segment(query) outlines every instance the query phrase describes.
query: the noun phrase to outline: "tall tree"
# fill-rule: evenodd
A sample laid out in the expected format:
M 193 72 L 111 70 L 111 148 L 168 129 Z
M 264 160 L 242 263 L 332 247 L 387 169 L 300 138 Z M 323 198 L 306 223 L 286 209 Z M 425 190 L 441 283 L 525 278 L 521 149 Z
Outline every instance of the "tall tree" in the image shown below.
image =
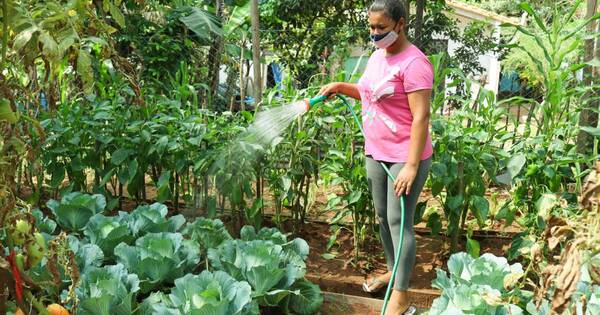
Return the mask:
M 261 56 L 260 47 L 260 26 L 259 19 L 260 21 L 258 6 L 258 0 L 251 0 L 251 13 L 252 35 L 252 49 L 253 57 L 254 79 L 254 94 L 255 108 L 261 104 L 262 98 L 262 86 L 261 71 L 260 54 Z

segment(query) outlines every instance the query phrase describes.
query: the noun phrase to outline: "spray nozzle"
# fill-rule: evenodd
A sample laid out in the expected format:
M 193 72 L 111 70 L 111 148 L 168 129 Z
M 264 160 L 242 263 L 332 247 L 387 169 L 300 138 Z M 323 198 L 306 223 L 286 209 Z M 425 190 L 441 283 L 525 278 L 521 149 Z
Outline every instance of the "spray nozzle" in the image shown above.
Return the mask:
M 311 108 L 316 104 L 320 103 L 324 101 L 329 97 L 325 95 L 320 95 L 309 99 L 305 99 L 304 101 L 306 105 L 307 111 Z

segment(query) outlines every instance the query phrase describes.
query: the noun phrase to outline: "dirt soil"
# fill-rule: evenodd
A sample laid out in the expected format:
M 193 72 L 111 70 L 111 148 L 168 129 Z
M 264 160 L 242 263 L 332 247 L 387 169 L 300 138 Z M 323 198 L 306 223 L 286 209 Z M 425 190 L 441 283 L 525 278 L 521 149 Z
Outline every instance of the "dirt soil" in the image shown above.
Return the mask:
M 351 232 L 343 229 L 338 236 L 336 245 L 331 248 L 336 257 L 328 260 L 322 255 L 327 253 L 327 244 L 331 233 L 327 224 L 312 222 L 302 228 L 299 235 L 309 243 L 310 249 L 307 265 L 309 276 L 325 279 L 329 287 L 321 287 L 326 291 L 364 296 L 371 296 L 361 291 L 361 285 L 369 275 L 385 273 L 387 269 L 382 246 L 374 236 L 367 241 L 367 250 L 359 253 L 360 257 L 358 262 L 354 261 L 353 241 Z M 431 289 L 431 282 L 436 276 L 435 268 L 444 268 L 449 255 L 445 237 L 418 233 L 416 237 L 417 247 L 416 252 L 417 258 L 413 274 L 410 281 L 411 289 Z M 482 238 L 478 240 L 481 246 L 481 253 L 492 253 L 496 255 L 503 255 L 510 245 L 510 239 L 500 238 Z M 330 279 L 338 279 L 337 284 Z

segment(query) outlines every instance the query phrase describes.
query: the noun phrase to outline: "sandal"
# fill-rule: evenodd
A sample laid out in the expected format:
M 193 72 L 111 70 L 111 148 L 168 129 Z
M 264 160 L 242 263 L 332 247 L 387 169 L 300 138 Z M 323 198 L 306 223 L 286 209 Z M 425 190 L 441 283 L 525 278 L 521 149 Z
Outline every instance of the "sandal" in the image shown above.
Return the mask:
M 415 315 L 417 312 L 417 308 L 415 306 L 411 305 L 406 311 L 404 311 L 403 315 Z
M 376 293 L 378 292 L 388 284 L 387 282 L 382 280 L 378 277 L 376 277 L 370 281 L 366 281 L 362 284 L 362 288 L 364 292 L 371 293 Z M 371 290 L 371 287 L 375 285 L 375 286 L 382 285 L 373 290 Z

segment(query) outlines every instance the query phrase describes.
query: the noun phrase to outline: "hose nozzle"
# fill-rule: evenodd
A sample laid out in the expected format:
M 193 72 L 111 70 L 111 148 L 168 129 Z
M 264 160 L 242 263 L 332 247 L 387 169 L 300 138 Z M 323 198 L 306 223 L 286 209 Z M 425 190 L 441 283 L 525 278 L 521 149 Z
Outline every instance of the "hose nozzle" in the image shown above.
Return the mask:
M 324 95 L 320 95 L 309 99 L 308 98 L 304 99 L 304 103 L 305 101 L 307 111 L 311 109 L 314 105 L 322 102 L 326 100 L 328 96 Z

